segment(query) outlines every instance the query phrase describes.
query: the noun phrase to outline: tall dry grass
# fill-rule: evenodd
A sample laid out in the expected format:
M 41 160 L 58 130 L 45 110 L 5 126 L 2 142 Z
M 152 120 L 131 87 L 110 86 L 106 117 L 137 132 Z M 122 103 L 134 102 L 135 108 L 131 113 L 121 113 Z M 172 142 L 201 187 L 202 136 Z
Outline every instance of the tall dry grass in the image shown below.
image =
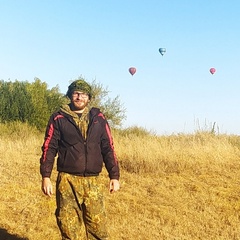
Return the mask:
M 118 193 L 111 195 L 107 192 L 108 179 L 105 169 L 102 174 L 102 180 L 106 186 L 106 206 L 108 214 L 108 224 L 111 240 L 145 239 L 150 240 L 162 239 L 171 240 L 185 240 L 206 239 L 213 240 L 240 239 L 240 154 L 240 141 L 238 136 L 218 135 L 207 132 L 200 132 L 190 135 L 155 136 L 135 129 L 134 131 L 113 131 L 116 151 L 121 165 L 121 189 Z M 36 240 L 46 239 L 55 240 L 61 239 L 56 223 L 54 214 L 55 208 L 55 199 L 44 196 L 41 192 L 41 178 L 39 172 L 39 158 L 41 153 L 40 149 L 43 139 L 43 133 L 39 133 L 34 129 L 22 124 L 0 125 L 0 174 L 1 178 L 0 191 L 0 239 L 11 240 L 23 239 Z M 52 180 L 56 179 L 56 170 L 53 171 Z

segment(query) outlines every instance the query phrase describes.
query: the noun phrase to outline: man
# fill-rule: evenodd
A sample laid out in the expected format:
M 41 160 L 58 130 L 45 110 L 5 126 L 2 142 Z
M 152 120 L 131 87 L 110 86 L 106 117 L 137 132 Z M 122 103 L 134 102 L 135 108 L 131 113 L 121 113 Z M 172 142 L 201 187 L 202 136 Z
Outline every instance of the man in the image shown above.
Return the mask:
M 58 175 L 56 185 L 56 200 L 57 204 L 56 215 L 58 226 L 61 232 L 62 239 L 80 240 L 89 239 L 89 240 L 96 239 L 107 240 L 108 236 L 106 228 L 106 215 L 104 207 L 102 188 L 98 176 L 102 169 L 104 163 L 110 177 L 109 189 L 110 193 L 116 192 L 120 188 L 119 179 L 119 167 L 114 150 L 113 142 L 108 123 L 104 116 L 97 107 L 89 109 L 88 105 L 92 96 L 92 88 L 88 83 L 81 79 L 75 81 L 70 84 L 66 95 L 70 100 L 70 104 L 62 106 L 58 112 L 52 114 L 50 118 L 46 129 L 45 138 L 42 148 L 42 155 L 40 159 L 40 172 L 42 176 L 42 190 L 45 195 L 52 196 L 53 190 L 50 178 L 54 163 L 54 159 L 57 154 L 57 165 Z

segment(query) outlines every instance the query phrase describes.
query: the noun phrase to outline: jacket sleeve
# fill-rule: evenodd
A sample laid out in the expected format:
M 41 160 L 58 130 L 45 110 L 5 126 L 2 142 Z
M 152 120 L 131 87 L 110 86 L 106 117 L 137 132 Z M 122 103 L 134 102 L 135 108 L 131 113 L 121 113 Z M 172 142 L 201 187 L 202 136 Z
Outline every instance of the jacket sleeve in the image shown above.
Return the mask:
M 115 179 L 119 180 L 120 175 L 119 162 L 118 162 L 114 148 L 113 138 L 112 137 L 109 125 L 107 121 L 105 121 L 104 128 L 104 133 L 101 140 L 101 145 L 103 160 L 106 168 L 108 172 L 110 180 L 111 179 Z
M 50 177 L 53 168 L 54 162 L 56 156 L 58 151 L 59 133 L 57 121 L 57 117 L 53 115 L 50 118 L 46 128 L 45 136 L 44 141 L 42 147 L 42 154 L 40 160 L 40 174 L 44 177 Z

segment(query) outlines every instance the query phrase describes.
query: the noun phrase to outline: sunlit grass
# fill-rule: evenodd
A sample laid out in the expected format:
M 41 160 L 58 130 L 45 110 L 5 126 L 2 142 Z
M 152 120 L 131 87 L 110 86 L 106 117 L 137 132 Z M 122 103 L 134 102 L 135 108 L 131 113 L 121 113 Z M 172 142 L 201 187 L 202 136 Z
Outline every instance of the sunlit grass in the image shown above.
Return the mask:
M 105 169 L 102 174 L 102 180 L 106 187 L 105 191 L 108 216 L 108 224 L 111 240 L 144 239 L 148 240 L 163 239 L 178 240 L 210 239 L 215 240 L 240 239 L 240 227 L 239 223 L 240 215 L 240 180 L 239 176 L 240 170 L 240 141 L 238 136 L 219 135 L 211 132 L 197 132 L 191 135 L 185 135 L 157 136 L 142 129 L 135 128 L 124 131 L 113 131 L 116 152 L 121 166 L 121 189 L 118 193 L 111 195 L 107 192 L 108 179 Z M 21 239 L 40 240 L 44 239 L 59 240 L 60 236 L 56 223 L 54 214 L 55 208 L 55 199 L 44 196 L 41 191 L 41 178 L 39 172 L 39 163 L 43 134 L 23 124 L 0 125 L 0 173 L 1 178 L 0 191 L 0 230 L 6 230 L 10 236 L 17 236 Z M 52 175 L 53 183 L 56 178 L 55 169 Z

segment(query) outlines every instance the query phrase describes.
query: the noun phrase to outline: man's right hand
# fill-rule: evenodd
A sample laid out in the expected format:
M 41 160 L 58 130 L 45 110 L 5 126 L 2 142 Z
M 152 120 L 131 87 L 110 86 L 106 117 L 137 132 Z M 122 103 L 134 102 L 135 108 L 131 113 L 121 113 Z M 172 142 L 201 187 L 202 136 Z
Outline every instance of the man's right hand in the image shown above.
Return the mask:
M 51 197 L 51 196 L 53 193 L 53 189 L 52 184 L 50 178 L 46 177 L 42 179 L 42 190 L 44 194 L 50 197 Z

